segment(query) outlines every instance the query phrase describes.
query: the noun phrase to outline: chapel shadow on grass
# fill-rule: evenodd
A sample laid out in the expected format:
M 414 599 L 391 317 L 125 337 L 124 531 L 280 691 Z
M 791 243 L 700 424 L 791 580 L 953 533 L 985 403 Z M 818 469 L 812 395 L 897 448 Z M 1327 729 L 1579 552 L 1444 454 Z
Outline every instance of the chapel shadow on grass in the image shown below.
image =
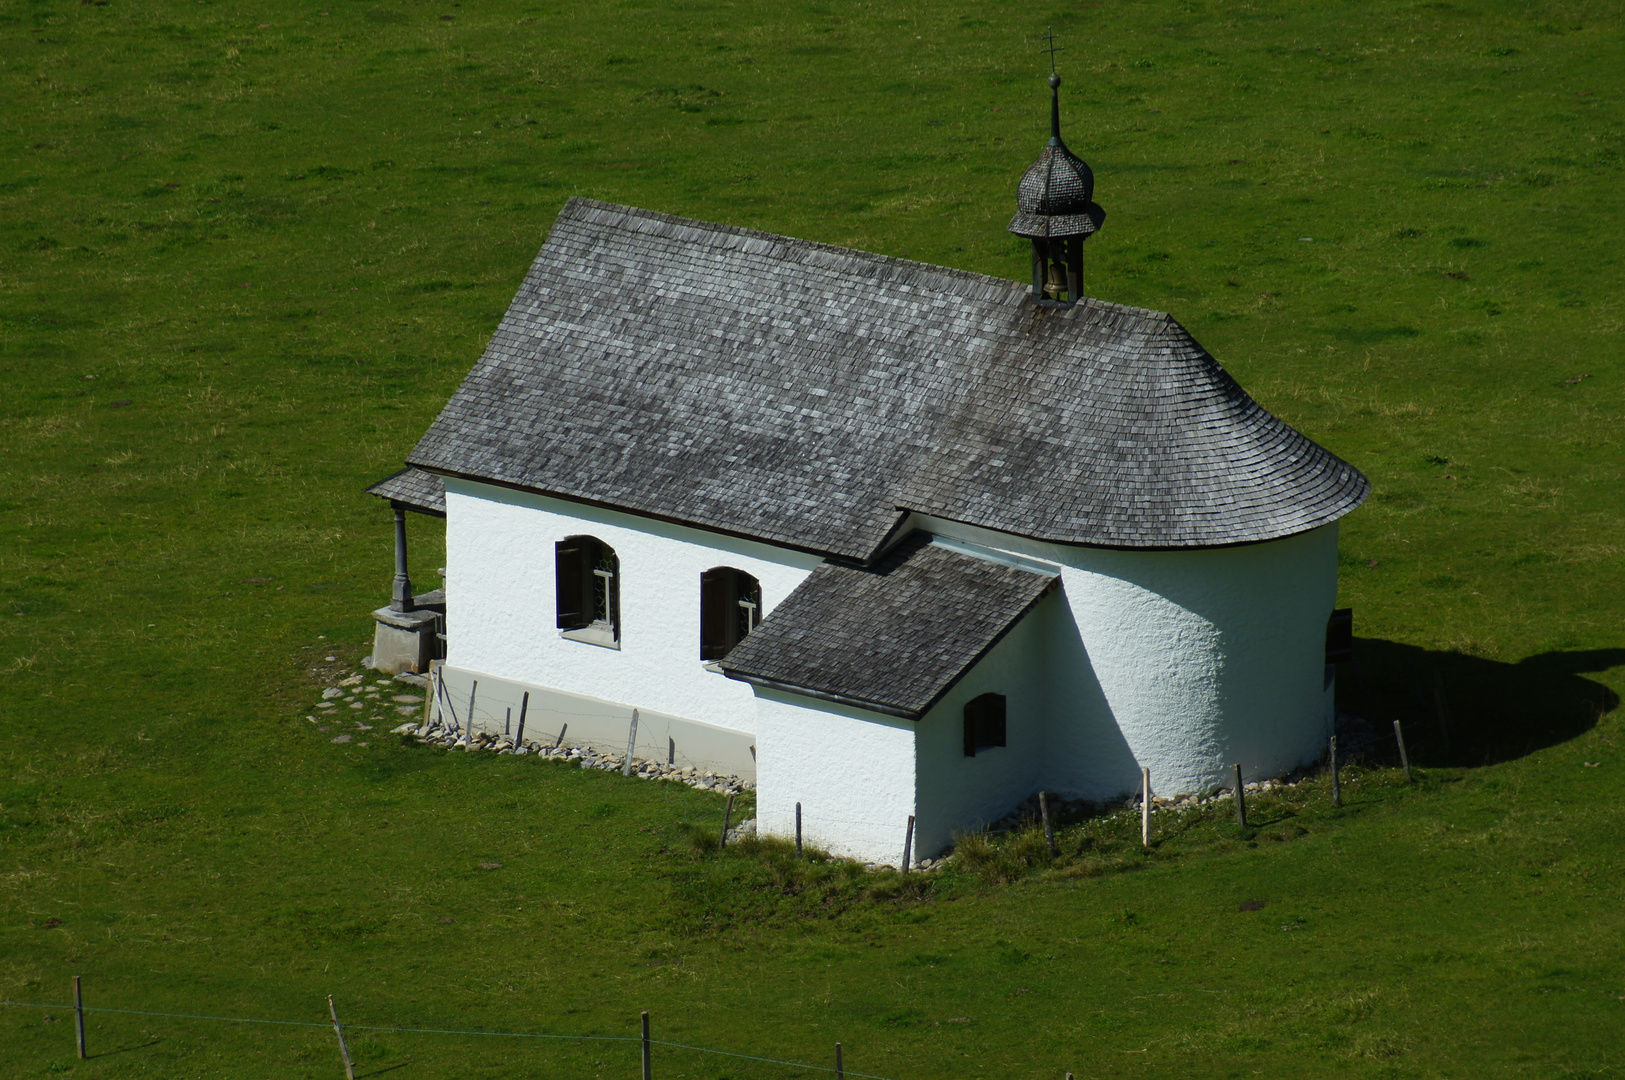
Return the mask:
M 1338 709 L 1368 719 L 1376 737 L 1365 757 L 1374 762 L 1398 765 L 1398 753 L 1392 737 L 1392 720 L 1401 720 L 1413 765 L 1480 766 L 1512 760 L 1570 740 L 1593 728 L 1603 715 L 1619 707 L 1619 694 L 1585 675 L 1625 665 L 1625 648 L 1546 652 L 1511 663 L 1454 652 L 1435 651 L 1381 639 L 1357 638 L 1354 645 L 1355 665 L 1341 664 L 1338 675 Z

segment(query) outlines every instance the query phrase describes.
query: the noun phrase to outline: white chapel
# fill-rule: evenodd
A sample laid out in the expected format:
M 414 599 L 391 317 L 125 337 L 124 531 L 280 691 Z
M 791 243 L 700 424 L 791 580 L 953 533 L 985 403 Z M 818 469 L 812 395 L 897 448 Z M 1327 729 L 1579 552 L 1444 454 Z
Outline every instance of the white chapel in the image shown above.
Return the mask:
M 407 509 L 445 516 L 447 559 L 444 598 L 413 598 L 400 551 L 395 599 L 379 630 L 425 641 L 443 624 L 442 689 L 456 702 L 477 691 L 483 713 L 520 712 L 536 737 L 623 751 L 634 709 L 638 755 L 732 772 L 755 780 L 760 831 L 790 835 L 798 802 L 808 838 L 839 854 L 895 863 L 910 816 L 920 858 L 1041 790 L 1104 802 L 1134 790 L 1148 767 L 1160 795 L 1212 790 L 1239 761 L 1251 779 L 1277 775 L 1320 756 L 1334 713 L 1326 633 L 1337 595 L 1337 525 L 1369 492 L 1362 473 L 1262 409 L 1170 315 L 1084 296 L 1083 244 L 1104 222 L 1089 167 L 1063 144 L 1052 75 L 1052 138 L 1021 181 L 1011 232 L 1032 240 L 1032 281 L 1024 283 L 579 198 L 566 204 L 489 345 L 397 475 L 370 489 L 395 504 L 399 537 Z

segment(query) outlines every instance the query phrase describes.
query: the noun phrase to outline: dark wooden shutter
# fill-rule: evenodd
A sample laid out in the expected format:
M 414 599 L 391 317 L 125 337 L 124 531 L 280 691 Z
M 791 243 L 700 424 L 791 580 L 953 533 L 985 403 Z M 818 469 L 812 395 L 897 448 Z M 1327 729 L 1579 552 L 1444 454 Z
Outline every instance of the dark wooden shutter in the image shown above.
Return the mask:
M 557 626 L 561 629 L 581 629 L 593 620 L 591 572 L 597 560 L 597 544 L 590 537 L 573 537 L 556 543 L 555 551 L 556 606 Z
M 1353 613 L 1352 608 L 1334 610 L 1327 622 L 1325 663 L 1330 665 L 1353 660 Z
M 1006 698 L 1002 695 L 990 694 L 985 696 L 985 726 L 982 744 L 989 747 L 1006 747 Z
M 716 660 L 725 656 L 732 644 L 729 640 L 729 629 L 733 622 L 732 573 L 728 568 L 715 568 L 701 573 L 700 608 L 701 660 Z

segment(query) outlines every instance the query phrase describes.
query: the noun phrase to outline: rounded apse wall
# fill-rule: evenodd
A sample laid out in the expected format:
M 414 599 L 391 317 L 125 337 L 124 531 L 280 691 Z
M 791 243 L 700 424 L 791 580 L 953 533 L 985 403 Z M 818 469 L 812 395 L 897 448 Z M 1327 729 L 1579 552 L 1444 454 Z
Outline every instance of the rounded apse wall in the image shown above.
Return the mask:
M 1052 635 L 1051 763 L 1056 774 L 1046 778 L 1052 788 L 1104 800 L 1138 788 L 1140 766 L 1151 768 L 1154 792 L 1172 795 L 1230 785 L 1233 764 L 1240 762 L 1247 779 L 1279 775 L 1322 754 L 1331 712 L 1324 663 L 1325 626 L 1336 599 L 1337 526 L 1331 525 L 1280 540 L 1230 548 L 1145 552 L 1053 547 L 1041 554 L 1063 565 L 1063 590 L 1076 633 Z

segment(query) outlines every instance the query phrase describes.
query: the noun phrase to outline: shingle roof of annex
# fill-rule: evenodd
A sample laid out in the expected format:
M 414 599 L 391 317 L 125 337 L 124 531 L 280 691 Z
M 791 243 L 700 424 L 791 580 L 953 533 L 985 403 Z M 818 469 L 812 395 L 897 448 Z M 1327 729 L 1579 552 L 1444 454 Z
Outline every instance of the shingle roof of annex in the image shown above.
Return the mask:
M 1268 540 L 1312 529 L 1352 511 L 1368 492 L 1363 475 L 1264 410 L 1168 315 L 1091 299 L 1066 309 L 1036 305 L 1022 285 L 981 275 L 577 198 L 567 204 L 484 354 L 408 459 L 421 468 L 587 501 L 839 557 L 870 560 L 909 510 L 1059 543 L 1134 548 L 1208 547 Z
M 444 517 L 446 512 L 444 481 L 440 476 L 415 467 L 409 467 L 366 488 L 366 492 L 417 511 Z
M 1005 633 L 1054 587 L 1057 577 L 956 552 L 916 533 L 869 568 L 824 562 L 769 614 L 768 618 L 720 662 L 722 671 L 731 678 L 915 719 L 925 714 Z

